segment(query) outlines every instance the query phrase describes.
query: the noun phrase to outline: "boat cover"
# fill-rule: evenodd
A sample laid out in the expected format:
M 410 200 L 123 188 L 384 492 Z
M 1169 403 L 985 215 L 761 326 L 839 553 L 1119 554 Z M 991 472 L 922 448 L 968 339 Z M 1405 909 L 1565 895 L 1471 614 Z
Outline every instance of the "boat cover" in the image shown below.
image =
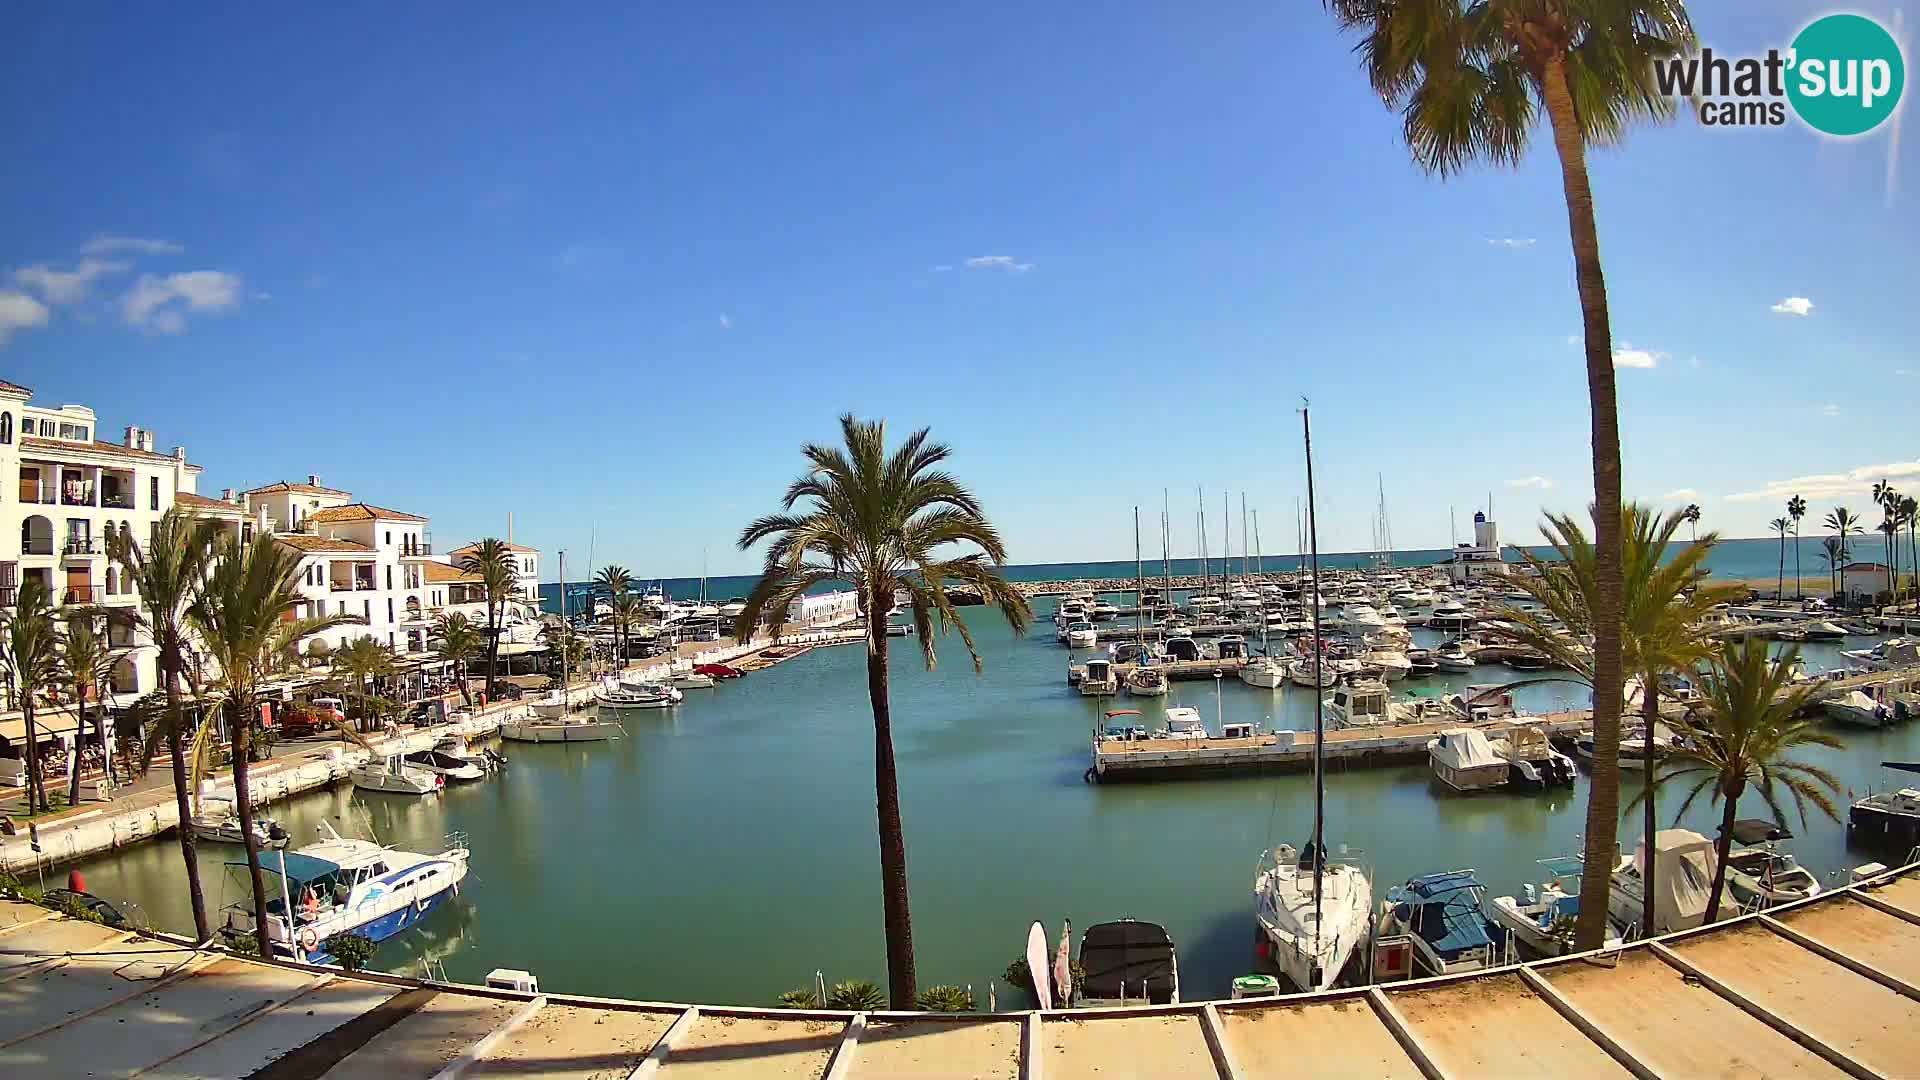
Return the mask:
M 1712 842 L 1699 833 L 1682 829 L 1669 829 L 1655 834 L 1655 920 L 1657 928 L 1682 929 L 1698 924 L 1706 909 L 1716 862 Z M 1644 881 L 1647 854 L 1643 845 L 1635 854 L 1635 865 Z
M 1123 984 L 1129 1001 L 1140 998 L 1143 984 L 1153 1004 L 1171 1003 L 1174 989 L 1175 949 L 1170 937 L 1162 926 L 1148 922 L 1123 920 L 1098 924 L 1089 928 L 1083 936 L 1079 958 L 1086 975 L 1080 991 L 1082 997 L 1100 999 L 1120 998 Z
M 1396 904 L 1396 915 L 1405 923 L 1443 959 L 1450 961 L 1473 949 L 1490 947 L 1491 939 L 1480 909 L 1480 895 L 1484 891 L 1473 870 L 1464 870 L 1413 878 L 1388 898 Z
M 1433 750 L 1434 755 L 1449 763 L 1455 770 L 1463 770 L 1486 767 L 1504 769 L 1507 763 L 1495 754 L 1485 734 L 1477 729 L 1459 729 L 1441 733 Z
M 286 874 L 291 883 L 299 884 L 315 880 L 337 872 L 342 868 L 336 863 L 313 856 L 292 852 L 278 853 L 262 853 L 260 860 L 261 870 L 278 875 L 282 866 L 281 859 L 283 855 Z M 227 867 L 248 867 L 248 863 L 244 861 L 226 862 Z
M 1735 841 L 1743 845 L 1754 845 L 1771 841 L 1790 839 L 1792 835 L 1789 831 L 1773 822 L 1762 819 L 1739 819 L 1732 824 L 1732 836 Z

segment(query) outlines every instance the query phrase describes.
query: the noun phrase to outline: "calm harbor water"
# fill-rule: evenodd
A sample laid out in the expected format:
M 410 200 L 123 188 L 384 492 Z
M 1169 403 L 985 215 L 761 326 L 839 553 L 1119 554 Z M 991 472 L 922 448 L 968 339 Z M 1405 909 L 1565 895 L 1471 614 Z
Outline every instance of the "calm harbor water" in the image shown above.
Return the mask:
M 415 974 L 429 957 L 456 980 L 478 981 L 494 966 L 530 968 L 550 990 L 662 1000 L 763 1003 L 813 977 L 884 979 L 872 781 L 872 737 L 861 650 L 840 646 L 701 692 L 674 711 L 628 716 L 624 741 L 573 747 L 507 744 L 507 773 L 426 800 L 335 789 L 274 809 L 302 843 L 320 820 L 403 847 L 433 851 L 451 831 L 469 836 L 475 869 L 461 895 L 415 932 L 382 946 L 376 965 Z M 1177 941 L 1187 997 L 1225 996 L 1230 978 L 1253 969 L 1252 877 L 1258 855 L 1272 844 L 1304 841 L 1311 824 L 1312 784 L 1306 775 L 1090 787 L 1081 780 L 1100 707 L 1064 685 L 1067 654 L 1044 618 L 1024 641 L 969 608 L 987 670 L 976 678 L 956 637 L 942 641 L 939 669 L 923 671 L 912 639 L 894 639 L 893 697 L 921 984 L 971 982 L 980 996 L 1022 946 L 1027 923 L 1136 917 L 1164 923 Z M 1578 850 L 1586 785 L 1559 794 L 1442 794 L 1424 766 L 1334 772 L 1328 779 L 1328 840 L 1364 851 L 1379 889 L 1417 873 L 1471 866 L 1499 893 L 1540 877 L 1534 860 Z M 92 891 L 137 902 L 161 926 L 189 924 L 176 847 L 159 842 L 84 864 Z M 1194 704 L 1212 727 L 1216 715 L 1299 729 L 1312 726 L 1312 699 L 1304 690 L 1265 691 L 1226 681 L 1176 684 L 1172 696 L 1142 709 Z M 1882 733 L 1835 729 L 1846 749 L 1813 754 L 1859 792 L 1879 783 L 1878 761 L 1920 756 L 1920 728 Z M 1816 817 L 1793 848 L 1822 877 L 1875 856 L 1846 848 L 1842 825 Z M 239 881 L 218 866 L 240 849 L 208 845 L 210 904 L 241 900 Z M 1544 686 L 1523 691 L 1536 712 L 1582 703 L 1585 688 Z M 1807 654 L 1814 670 L 1836 663 L 1836 650 L 1814 645 Z M 1703 807 L 1688 823 L 1706 833 L 1715 819 Z M 1506 669 L 1484 667 L 1472 681 L 1500 681 Z

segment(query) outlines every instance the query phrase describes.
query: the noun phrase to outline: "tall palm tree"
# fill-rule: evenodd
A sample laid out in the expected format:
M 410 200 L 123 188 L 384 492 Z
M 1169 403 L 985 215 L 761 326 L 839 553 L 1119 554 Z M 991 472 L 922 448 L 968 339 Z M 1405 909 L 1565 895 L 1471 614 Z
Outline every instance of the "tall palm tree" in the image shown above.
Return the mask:
M 1669 560 L 1666 555 L 1685 513 L 1662 515 L 1647 507 L 1630 503 L 1623 508 L 1626 602 L 1623 618 L 1624 663 L 1637 677 L 1646 768 L 1651 770 L 1662 676 L 1672 673 L 1691 675 L 1713 649 L 1703 618 L 1717 605 L 1732 600 L 1739 586 L 1706 584 L 1706 561 L 1719 536 L 1711 531 L 1702 542 L 1690 543 Z M 1543 534 L 1554 554 L 1546 559 L 1522 549 L 1522 556 L 1534 573 L 1513 576 L 1512 583 L 1532 597 L 1542 610 L 1503 609 L 1502 618 L 1514 628 L 1507 635 L 1549 656 L 1590 685 L 1596 684 L 1594 657 L 1584 642 L 1592 634 L 1594 601 L 1598 591 L 1597 553 L 1580 524 L 1568 516 L 1549 516 Z M 1591 902 L 1583 879 L 1582 911 L 1594 902 L 1597 920 L 1605 921 L 1607 881 L 1605 875 L 1590 875 L 1601 879 Z M 1642 827 L 1650 851 L 1657 826 L 1653 801 L 1647 799 Z M 1643 926 L 1653 925 L 1651 878 L 1644 892 Z M 1606 843 L 1610 851 L 1618 827 L 1609 822 Z M 1595 713 L 1599 711 L 1599 688 L 1595 688 Z
M 1872 489 L 1872 496 L 1876 505 L 1883 511 L 1883 520 L 1875 530 L 1882 532 L 1885 537 L 1884 549 L 1887 555 L 1889 593 L 1897 593 L 1897 550 L 1895 546 L 1899 524 L 1899 508 L 1901 495 L 1885 478 L 1875 483 Z
M 1808 508 L 1806 500 L 1801 496 L 1796 494 L 1787 503 L 1788 517 L 1792 520 L 1795 543 L 1796 581 L 1796 599 L 1803 599 L 1801 581 L 1800 544 L 1800 521 L 1806 515 Z
M 1838 747 L 1840 741 L 1822 731 L 1819 717 L 1801 715 L 1810 704 L 1813 687 L 1792 685 L 1798 648 L 1771 658 L 1768 642 L 1755 638 L 1721 644 L 1705 683 L 1703 707 L 1678 724 L 1680 739 L 1641 795 L 1649 799 L 1658 788 L 1687 785 L 1688 792 L 1674 815 L 1681 818 L 1701 793 L 1709 793 L 1709 803 L 1724 802 L 1715 869 L 1706 917 L 1708 922 L 1717 921 L 1738 801 L 1750 786 L 1759 793 L 1776 823 L 1785 828 L 1784 797 L 1790 797 L 1804 826 L 1808 802 L 1836 820 L 1838 815 L 1829 794 L 1841 791 L 1840 781 L 1824 768 L 1788 755 L 1805 746 Z
M 847 581 L 857 592 L 867 631 L 867 683 L 874 720 L 877 818 L 890 998 L 895 1008 L 911 1007 L 916 990 L 905 845 L 891 728 L 886 613 L 900 592 L 908 595 L 925 666 L 935 666 L 935 629 L 956 629 L 979 672 L 983 665 L 971 635 L 948 594 L 950 584 L 977 591 L 1017 631 L 1024 630 L 1033 617 L 1027 601 L 1004 577 L 1005 547 L 975 496 L 940 466 L 952 453 L 945 445 L 929 442 L 927 429 L 916 430 L 889 454 L 883 422 L 865 422 L 848 415 L 841 417 L 843 448 L 808 443 L 801 449 L 808 469 L 786 489 L 782 512 L 749 523 L 738 540 L 742 551 L 769 539 L 762 572 L 734 626 L 737 639 L 745 643 L 765 616 L 774 620 L 776 635 L 788 606 L 818 584 Z
M 630 591 L 631 581 L 628 571 L 619 565 L 607 565 L 595 576 L 594 583 L 607 592 L 610 608 L 617 608 L 622 598 L 626 597 Z M 624 669 L 626 660 L 626 645 L 623 629 L 616 618 L 615 625 L 616 671 Z
M 1621 460 L 1609 309 L 1585 151 L 1588 144 L 1615 143 L 1638 118 L 1665 119 L 1675 106 L 1652 82 L 1656 61 L 1692 50 L 1695 34 L 1680 0 L 1627 0 L 1598 4 L 1575 0 L 1491 0 L 1465 5 L 1456 0 L 1324 0 L 1341 26 L 1365 34 L 1357 50 L 1374 90 L 1403 116 L 1403 135 L 1417 162 L 1430 172 L 1449 176 L 1478 158 L 1509 166 L 1521 162 L 1540 111 L 1546 114 L 1560 168 L 1584 333 L 1584 353 L 1589 395 L 1595 502 L 1596 594 L 1594 598 L 1595 756 L 1586 820 L 1587 854 L 1599 866 L 1608 858 L 1619 805 L 1618 749 L 1620 689 L 1624 679 L 1620 625 L 1623 606 Z M 1576 941 L 1581 950 L 1601 947 L 1605 923 L 1594 916 L 1583 919 Z M 1595 892 L 1595 906 L 1604 907 L 1605 896 Z
M 1690 537 L 1694 542 L 1698 542 L 1697 525 L 1702 516 L 1701 507 L 1696 503 L 1691 503 L 1685 507 L 1680 516 L 1686 521 L 1690 528 Z
M 16 605 L 0 614 L 0 675 L 6 679 L 16 707 L 21 711 L 25 728 L 28 808 L 29 814 L 52 810 L 41 772 L 36 717 L 38 696 L 58 683 L 60 671 L 56 625 L 49 589 L 41 578 L 29 575 L 19 586 Z
M 628 593 L 617 597 L 613 602 L 613 622 L 620 640 L 620 652 L 615 669 L 624 669 L 627 663 L 629 643 L 632 635 L 642 622 L 643 610 L 641 599 Z
M 1771 520 L 1770 525 L 1779 535 L 1779 565 L 1776 590 L 1776 599 L 1780 598 L 1783 594 L 1785 542 L 1786 535 L 1791 526 L 1790 520 L 1785 517 L 1779 517 Z
M 1821 558 L 1829 567 L 1829 591 L 1838 593 L 1834 575 L 1849 557 L 1848 547 L 1836 537 L 1823 538 Z
M 304 601 L 300 593 L 301 553 L 282 547 L 272 536 L 263 534 L 248 543 L 226 533 L 205 578 L 195 590 L 187 617 L 207 656 L 219 670 L 218 686 L 231 731 L 234 801 L 245 846 L 253 898 L 255 925 L 261 956 L 273 955 L 267 932 L 267 904 L 249 789 L 251 735 L 257 716 L 257 692 L 262 682 L 283 663 L 301 639 L 330 627 L 360 620 L 345 615 L 319 619 L 293 617 Z
M 166 715 L 151 736 L 163 733 L 168 749 L 179 823 L 175 832 L 185 869 L 198 942 L 210 940 L 211 931 L 198 870 L 190 800 L 192 794 L 182 739 L 192 726 L 183 706 L 181 682 L 188 670 L 188 623 L 186 615 L 194 590 L 206 575 L 219 525 L 211 520 L 191 518 L 174 506 L 153 524 L 148 545 L 142 550 L 125 530 L 109 533 L 109 556 L 120 568 L 123 580 L 140 596 L 140 609 L 128 612 L 136 629 L 157 647 L 157 667 L 167 703 Z M 145 742 L 149 760 L 154 746 L 151 737 Z
M 1902 496 L 1900 502 L 1900 513 L 1909 534 L 1909 579 L 1915 586 L 1916 595 L 1920 595 L 1920 543 L 1916 542 L 1916 526 L 1920 521 L 1920 499 L 1913 496 Z
M 515 593 L 516 584 L 515 561 L 505 541 L 489 537 L 473 545 L 461 559 L 460 570 L 479 577 L 486 600 L 488 616 L 487 635 L 488 668 L 485 692 L 489 702 L 495 700 L 500 628 L 505 604 Z
M 1846 561 L 1852 557 L 1847 542 L 1847 536 L 1863 533 L 1862 520 L 1855 516 L 1845 506 L 1839 506 L 1828 514 L 1824 523 L 1826 527 L 1834 531 L 1840 547 L 1839 555 L 1841 561 L 1837 564 L 1839 573 L 1838 590 L 1844 604 L 1846 593 Z
M 115 617 L 116 609 L 73 607 L 63 610 L 64 632 L 61 639 L 60 672 L 72 694 L 75 703 L 77 732 L 85 730 L 89 699 L 95 704 L 93 715 L 95 737 L 100 743 L 107 772 L 111 776 L 111 747 L 107 736 L 105 690 L 111 679 L 113 670 L 127 650 L 112 647 L 108 634 L 101 628 L 100 622 Z M 78 804 L 80 784 L 80 771 L 77 762 L 71 771 L 68 798 L 69 805 Z
M 473 706 L 468 681 L 468 666 L 470 659 L 480 651 L 483 636 L 464 614 L 458 612 L 439 616 L 436 620 L 433 633 L 439 658 L 458 673 L 459 687 L 463 701 L 469 707 Z

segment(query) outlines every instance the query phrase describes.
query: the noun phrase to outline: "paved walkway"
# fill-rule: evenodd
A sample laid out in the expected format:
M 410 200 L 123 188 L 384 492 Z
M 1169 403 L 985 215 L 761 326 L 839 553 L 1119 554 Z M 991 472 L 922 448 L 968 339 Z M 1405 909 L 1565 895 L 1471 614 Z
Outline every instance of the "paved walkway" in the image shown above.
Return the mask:
M 474 1076 L 573 1078 L 954 1077 L 1220 1078 L 1284 1076 L 1377 1078 L 1800 1076 L 1875 1078 L 1913 1075 L 1920 1056 L 1920 864 L 1807 902 L 1593 955 L 1369 989 L 1144 1008 L 987 1014 L 853 1013 L 712 1007 L 514 992 L 246 960 L 67 919 L 24 904 L 0 902 L 0 1071 L 18 1076 L 85 1075 L 427 1078 Z

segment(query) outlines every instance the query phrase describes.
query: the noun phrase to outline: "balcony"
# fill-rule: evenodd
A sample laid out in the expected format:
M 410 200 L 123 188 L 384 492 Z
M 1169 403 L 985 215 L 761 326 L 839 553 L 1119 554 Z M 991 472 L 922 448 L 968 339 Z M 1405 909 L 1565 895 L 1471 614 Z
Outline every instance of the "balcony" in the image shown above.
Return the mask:
M 348 583 L 335 581 L 330 583 L 330 591 L 336 593 L 359 591 L 373 591 L 377 588 L 373 581 L 359 581 Z
M 433 553 L 431 541 L 423 541 L 409 545 L 402 545 L 399 553 L 401 558 L 424 557 L 430 557 Z
M 104 493 L 101 499 L 101 506 L 106 508 L 129 509 L 135 509 L 135 501 L 134 496 L 128 493 Z
M 70 483 L 61 491 L 60 504 L 71 506 L 95 506 L 94 494 L 89 485 Z
M 63 543 L 62 555 L 79 557 L 99 555 L 103 553 L 103 545 L 100 541 L 90 537 L 70 537 Z
M 18 587 L 0 587 L 0 608 L 12 609 L 18 605 Z
M 24 480 L 19 484 L 19 502 L 26 504 L 52 505 L 56 501 L 51 492 L 44 489 L 36 482 Z
M 62 590 L 63 604 L 84 604 L 89 605 L 99 603 L 101 594 L 100 587 L 96 586 L 69 586 Z

